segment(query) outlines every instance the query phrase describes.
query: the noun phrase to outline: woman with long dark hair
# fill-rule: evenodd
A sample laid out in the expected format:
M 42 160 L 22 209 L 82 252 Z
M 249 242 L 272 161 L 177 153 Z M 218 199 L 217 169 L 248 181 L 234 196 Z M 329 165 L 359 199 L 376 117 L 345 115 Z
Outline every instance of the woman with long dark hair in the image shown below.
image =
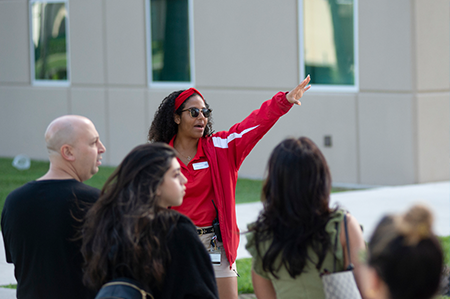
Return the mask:
M 185 191 L 186 179 L 182 173 L 174 150 L 166 144 L 157 143 L 137 146 L 124 159 L 104 185 L 99 200 L 88 210 L 83 227 L 83 238 L 82 253 L 85 259 L 84 283 L 98 291 L 104 283 L 116 278 L 129 278 L 135 280 L 146 290 L 153 293 L 156 298 L 218 298 L 216 283 L 209 256 L 197 235 L 195 227 L 189 219 L 176 211 L 166 208 L 181 205 Z
M 303 82 L 289 92 L 279 92 L 271 99 L 264 102 L 260 108 L 254 111 L 241 122 L 234 125 L 227 131 L 213 133 L 212 126 L 211 109 L 202 94 L 194 88 L 173 92 L 163 100 L 156 112 L 148 134 L 149 142 L 164 142 L 175 148 L 178 152 L 182 173 L 189 179 L 186 188 L 186 194 L 182 206 L 174 208 L 187 216 L 193 221 L 204 244 L 210 253 L 214 266 L 220 298 L 237 299 L 237 275 L 235 263 L 239 241 L 239 231 L 236 220 L 235 201 L 235 190 L 239 169 L 244 160 L 256 144 L 277 121 L 280 117 L 288 112 L 294 104 L 301 105 L 299 100 L 310 87 L 308 84 L 310 80 L 309 75 Z
M 369 252 L 368 262 L 369 268 L 369 285 L 368 298 L 387 299 L 430 299 L 437 295 L 441 279 L 443 264 L 443 254 L 439 240 L 432 230 L 433 217 L 429 209 L 425 206 L 415 205 L 402 215 L 390 215 L 383 218 L 377 226 L 370 240 L 368 248 Z
M 347 244 L 343 227 L 343 219 L 346 212 L 340 209 L 330 209 L 329 204 L 331 185 L 331 177 L 327 162 L 317 146 L 307 137 L 296 139 L 292 138 L 284 140 L 273 150 L 268 163 L 267 177 L 263 186 L 262 197 L 264 208 L 258 217 L 256 222 L 249 225 L 246 248 L 252 254 L 252 280 L 257 298 L 325 298 L 320 275 L 325 269 L 333 271 L 334 255 L 337 261 L 336 271 L 343 271 L 349 264 L 346 248 L 350 246 L 356 281 L 360 289 L 363 283 L 361 266 L 359 262 L 359 254 L 365 247 L 361 229 L 356 219 L 347 213 L 347 223 L 349 235 L 349 244 Z

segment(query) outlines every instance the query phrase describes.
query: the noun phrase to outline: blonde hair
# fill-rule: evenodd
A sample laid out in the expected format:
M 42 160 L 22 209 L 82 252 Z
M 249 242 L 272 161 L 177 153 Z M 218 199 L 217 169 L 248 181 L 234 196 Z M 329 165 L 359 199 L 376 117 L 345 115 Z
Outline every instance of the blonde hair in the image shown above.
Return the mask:
M 395 217 L 394 224 L 395 222 L 395 228 L 399 235 L 402 235 L 404 238 L 405 245 L 410 246 L 414 246 L 418 244 L 421 240 L 428 238 L 432 235 L 433 216 L 430 210 L 426 206 L 420 205 L 415 205 L 408 210 L 405 214 Z

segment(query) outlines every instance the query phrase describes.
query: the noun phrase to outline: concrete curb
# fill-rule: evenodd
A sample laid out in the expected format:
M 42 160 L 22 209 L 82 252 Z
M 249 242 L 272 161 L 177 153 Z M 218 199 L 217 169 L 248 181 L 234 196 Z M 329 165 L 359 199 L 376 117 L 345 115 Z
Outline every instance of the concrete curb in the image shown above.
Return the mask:
M 0 289 L 0 298 L 5 299 L 16 299 L 16 291 L 15 289 L 1 288 Z

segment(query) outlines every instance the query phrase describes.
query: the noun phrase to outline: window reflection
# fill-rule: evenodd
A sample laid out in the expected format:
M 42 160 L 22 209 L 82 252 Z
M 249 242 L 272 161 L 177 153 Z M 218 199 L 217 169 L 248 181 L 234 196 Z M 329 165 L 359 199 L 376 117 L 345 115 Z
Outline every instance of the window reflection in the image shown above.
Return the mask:
M 304 0 L 304 50 L 305 74 L 311 74 L 311 83 L 318 84 L 355 85 L 354 64 L 354 43 L 353 28 L 354 24 L 353 7 L 353 0 Z
M 31 8 L 32 16 L 32 39 L 34 47 L 35 80 L 67 80 L 67 60 L 66 37 L 66 19 L 67 13 L 65 3 L 33 3 Z
M 151 38 L 152 79 L 157 82 L 187 82 L 191 81 L 190 74 L 189 23 L 188 0 L 150 0 Z

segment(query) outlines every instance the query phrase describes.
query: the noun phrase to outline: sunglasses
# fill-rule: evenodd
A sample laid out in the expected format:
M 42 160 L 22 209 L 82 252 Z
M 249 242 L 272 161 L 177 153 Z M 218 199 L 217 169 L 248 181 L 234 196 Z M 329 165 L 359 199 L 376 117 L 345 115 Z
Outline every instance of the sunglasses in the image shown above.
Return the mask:
M 201 110 L 195 107 L 193 107 L 191 108 L 185 109 L 181 111 L 181 113 L 185 111 L 189 111 L 191 116 L 191 117 L 196 118 L 199 116 L 200 112 L 200 110 L 205 118 L 209 118 L 213 110 L 205 108 L 201 109 Z

